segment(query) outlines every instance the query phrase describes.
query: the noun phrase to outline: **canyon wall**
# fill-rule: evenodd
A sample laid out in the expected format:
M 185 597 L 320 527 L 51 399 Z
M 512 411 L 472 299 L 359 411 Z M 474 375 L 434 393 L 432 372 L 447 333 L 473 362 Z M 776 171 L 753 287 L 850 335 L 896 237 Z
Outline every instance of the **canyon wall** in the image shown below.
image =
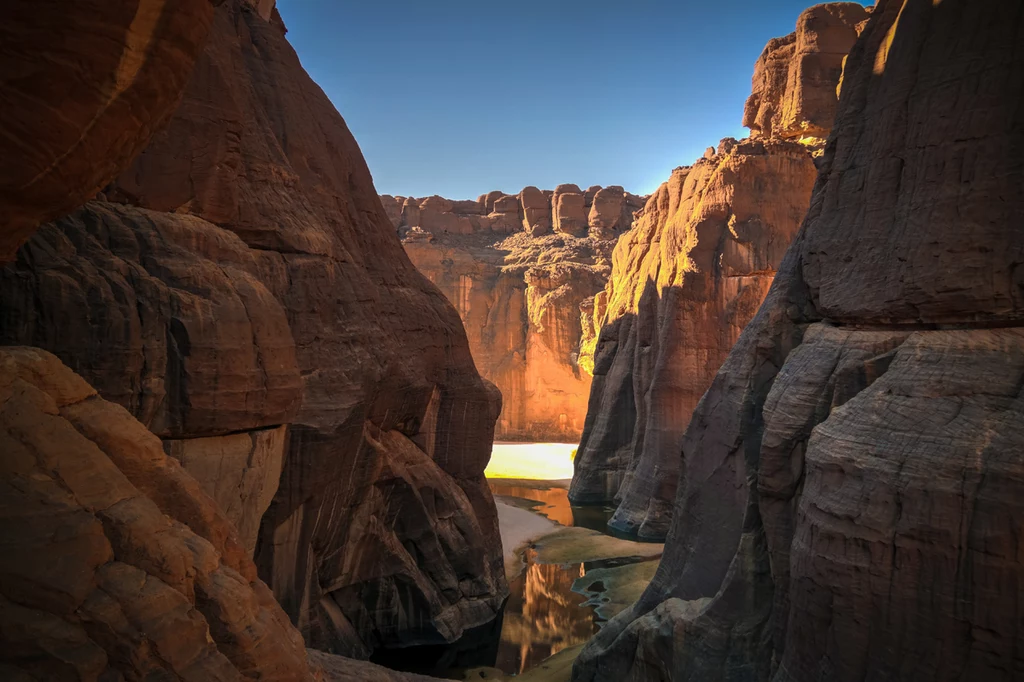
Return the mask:
M 3 100 L 0 116 L 4 155 L 0 170 L 0 264 L 12 260 L 16 250 L 41 223 L 59 217 L 89 199 L 127 165 L 174 111 L 205 41 L 217 0 L 183 0 L 171 6 L 160 0 L 120 0 L 114 7 L 106 0 L 83 0 L 73 3 L 63 0 L 15 0 L 6 7 L 0 30 L 0 69 Z
M 848 58 L 836 119 L 805 220 L 754 320 L 747 326 L 693 415 L 682 445 L 681 478 L 665 554 L 653 582 L 638 602 L 603 628 L 575 663 L 574 680 L 772 680 L 778 682 L 881 680 L 1016 680 L 1024 675 L 1021 614 L 1024 603 L 1024 565 L 1019 520 L 1024 514 L 1024 284 L 1022 279 L 1024 199 L 1024 58 L 1019 48 L 1024 22 L 1021 3 L 912 0 L 881 0 Z
M 94 387 L 100 397 L 140 422 L 150 459 L 172 469 L 177 461 L 241 532 L 232 569 L 244 576 L 261 600 L 274 602 L 254 574 L 250 560 L 310 646 L 361 657 L 379 647 L 445 643 L 494 618 L 507 592 L 495 508 L 483 477 L 501 400 L 496 389 L 477 375 L 458 315 L 442 294 L 414 269 L 393 232 L 356 143 L 328 99 L 301 69 L 273 3 L 227 0 L 220 5 L 179 107 L 141 155 L 91 202 L 41 227 L 0 274 L 0 343 L 38 346 L 51 352 Z M 75 189 L 86 195 L 93 183 L 88 176 Z M 292 641 L 294 629 L 265 638 Z
M 831 3 L 810 8 L 801 14 L 794 34 L 769 42 L 757 63 L 743 122 L 751 127 L 752 138 L 740 141 L 725 139 L 690 167 L 681 167 L 651 196 L 632 229 L 616 243 L 609 283 L 595 297 L 582 339 L 581 362 L 594 376 L 584 431 L 580 442 L 570 496 L 575 503 L 614 503 L 618 507 L 608 525 L 650 539 L 663 539 L 669 528 L 679 473 L 682 438 L 693 412 L 726 356 L 766 295 L 779 263 L 805 213 L 816 173 L 811 153 L 819 152 L 815 135 L 821 134 L 841 75 L 842 58 L 852 45 L 868 12 L 857 3 Z
M 516 196 L 494 191 L 474 201 L 453 201 L 436 196 L 423 199 L 383 196 L 383 203 L 412 261 L 456 306 L 465 326 L 476 367 L 503 393 L 502 411 L 496 429 L 497 439 L 576 442 L 583 428 L 591 378 L 578 362 L 582 332 L 580 310 L 607 282 L 614 239 L 629 227 L 635 211 L 643 205 L 643 198 L 624 192 L 621 187 L 591 187 L 584 192 L 574 185 L 559 185 L 553 192 L 527 187 Z

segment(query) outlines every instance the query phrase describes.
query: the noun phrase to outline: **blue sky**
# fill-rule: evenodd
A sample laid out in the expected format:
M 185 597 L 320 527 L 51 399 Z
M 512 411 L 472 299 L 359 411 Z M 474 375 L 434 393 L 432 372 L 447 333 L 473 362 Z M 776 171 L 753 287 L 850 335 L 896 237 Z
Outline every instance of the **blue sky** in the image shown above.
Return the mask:
M 722 137 L 746 135 L 740 123 L 755 61 L 769 38 L 792 32 L 799 12 L 814 3 L 808 0 L 518 0 L 278 0 L 278 6 L 303 65 L 343 115 L 361 147 L 380 193 L 420 196 L 438 194 L 455 199 L 473 198 L 494 188 L 514 194 L 527 184 L 549 189 L 560 183 L 619 185 L 640 195 L 654 190 L 675 166 L 689 164 Z

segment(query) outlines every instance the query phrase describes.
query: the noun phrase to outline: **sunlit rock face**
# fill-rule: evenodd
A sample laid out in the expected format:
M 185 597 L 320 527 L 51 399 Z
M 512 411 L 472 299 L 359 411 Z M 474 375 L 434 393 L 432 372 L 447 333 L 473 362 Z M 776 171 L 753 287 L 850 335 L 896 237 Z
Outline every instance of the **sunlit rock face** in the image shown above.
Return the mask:
M 229 0 L 217 9 L 208 41 L 171 123 L 99 198 L 42 228 L 0 274 L 0 342 L 34 344 L 50 350 L 162 439 L 165 452 L 179 460 L 240 528 L 262 576 L 310 645 L 362 656 L 380 644 L 442 643 L 494 618 L 506 593 L 495 507 L 483 477 L 501 397 L 475 370 L 459 317 L 445 297 L 410 264 L 383 210 L 358 147 L 331 103 L 302 70 L 272 3 Z
M 0 656 L 0 675 L 3 679 L 64 681 L 122 679 L 198 680 L 311 680 L 302 639 L 257 573 L 232 524 L 188 473 L 163 451 L 161 441 L 120 406 L 102 399 L 86 382 L 49 353 L 32 347 L 0 347 L 0 450 L 3 454 L 0 515 L 5 551 L 0 559 L 0 619 L 4 624 L 4 649 Z
M 1024 236 L 1016 219 L 1024 210 L 1024 120 L 1024 67 L 1018 41 L 1024 26 L 1019 4 L 881 0 L 849 56 L 837 116 L 805 221 L 785 257 L 763 305 L 741 336 L 695 412 L 681 448 L 683 472 L 664 558 L 653 583 L 635 605 L 603 628 L 575 662 L 574 680 L 772 680 L 776 682 L 942 679 L 1015 681 L 1024 673 L 1020 617 L 1024 601 L 1019 520 L 1024 512 L 1024 290 L 1017 273 L 1024 258 Z
M 4 20 L 0 24 L 0 102 L 0 159 L 0 206 L 0 264 L 12 260 L 16 250 L 41 223 L 59 217 L 89 199 L 127 165 L 174 112 L 206 38 L 217 0 L 182 0 L 172 3 L 161 0 L 82 0 L 74 3 L 67 0 L 19 0 L 4 8 Z
M 835 89 L 842 73 L 843 63 L 871 11 L 858 3 L 838 2 L 817 5 L 802 13 L 798 19 L 796 31 L 784 37 L 771 40 L 756 63 L 752 84 L 752 92 L 745 105 L 743 124 L 751 130 L 751 136 L 803 141 L 814 144 L 824 142 L 835 118 L 837 103 Z
M 560 185 L 553 193 L 527 187 L 517 197 L 493 192 L 474 201 L 455 202 L 437 197 L 422 199 L 382 196 L 395 228 L 404 234 L 403 244 L 411 260 L 454 303 L 465 325 L 476 366 L 502 392 L 503 404 L 495 435 L 500 439 L 576 441 L 583 429 L 591 378 L 579 365 L 579 348 L 582 336 L 581 309 L 607 282 L 614 238 L 627 228 L 642 199 L 624 192 L 621 187 L 591 188 L 584 192 L 574 185 Z
M 679 474 L 681 441 L 690 417 L 724 359 L 766 295 L 780 261 L 807 208 L 816 172 L 810 153 L 816 148 L 758 128 L 756 139 L 726 139 L 691 166 L 678 168 L 648 201 L 631 230 L 620 238 L 614 249 L 611 278 L 586 309 L 579 364 L 595 375 L 570 495 L 575 503 L 617 503 L 619 508 L 609 523 L 616 529 L 659 540 L 668 532 Z M 806 65 L 794 73 L 801 74 L 819 59 L 813 48 L 849 50 L 865 11 L 852 2 L 810 8 L 801 15 L 796 35 L 783 40 L 803 45 L 798 56 L 785 57 Z M 780 58 L 773 40 L 757 64 L 752 100 L 777 98 L 792 102 L 811 102 L 834 97 L 842 69 L 815 69 L 816 78 L 802 77 L 792 86 L 785 82 L 765 85 L 763 71 Z

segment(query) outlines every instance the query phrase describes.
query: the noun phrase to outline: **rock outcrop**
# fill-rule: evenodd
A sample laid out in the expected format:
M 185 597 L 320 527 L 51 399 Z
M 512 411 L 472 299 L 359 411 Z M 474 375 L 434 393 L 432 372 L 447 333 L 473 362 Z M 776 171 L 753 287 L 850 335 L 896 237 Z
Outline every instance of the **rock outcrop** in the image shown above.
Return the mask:
M 228 0 L 217 8 L 209 39 L 173 118 L 129 168 L 95 200 L 40 229 L 0 274 L 0 343 L 37 345 L 52 352 L 151 431 L 241 530 L 241 555 L 254 551 L 259 572 L 310 646 L 363 656 L 377 647 L 444 643 L 494 618 L 506 593 L 495 509 L 483 477 L 501 397 L 477 375 L 457 312 L 407 259 L 376 194 L 357 145 L 328 99 L 302 70 L 272 3 Z
M 780 141 L 745 141 L 741 143 L 725 142 L 718 154 L 677 171 L 653 196 L 635 226 L 616 245 L 611 279 L 595 299 L 591 318 L 600 333 L 592 354 L 594 379 L 585 431 L 581 439 L 570 496 L 575 503 L 618 502 L 618 508 L 610 523 L 613 527 L 648 538 L 663 538 L 667 531 L 679 468 L 678 452 L 688 419 L 722 362 L 768 291 L 779 260 L 800 224 L 814 182 L 815 168 L 808 152 L 798 144 Z
M 591 376 L 580 369 L 578 360 L 581 337 L 581 307 L 605 286 L 610 270 L 610 256 L 615 237 L 628 227 L 643 199 L 625 192 L 621 187 L 591 188 L 584 193 L 576 185 L 561 185 L 552 193 L 528 186 L 517 197 L 493 191 L 474 202 L 455 202 L 435 196 L 423 200 L 384 196 L 382 200 L 395 228 L 403 234 L 405 250 L 417 268 L 444 292 L 460 313 L 478 371 L 501 390 L 503 401 L 495 437 L 508 440 L 577 441 L 583 428 Z
M 743 125 L 750 129 L 752 138 L 774 138 L 823 144 L 835 117 L 837 105 L 836 88 L 842 73 L 844 60 L 869 15 L 869 11 L 860 4 L 851 2 L 832 2 L 811 7 L 799 16 L 795 33 L 770 41 L 757 61 L 752 82 L 752 92 L 745 105 Z
M 726 139 L 689 167 L 681 167 L 652 195 L 631 230 L 620 238 L 613 255 L 612 273 L 606 286 L 587 307 L 579 364 L 594 376 L 584 431 L 581 438 L 570 496 L 575 503 L 617 503 L 610 526 L 649 539 L 663 539 L 670 525 L 680 462 L 678 454 L 690 416 L 746 324 L 751 320 L 768 290 L 776 270 L 805 213 L 816 173 L 811 154 L 813 148 L 768 129 L 747 140 Z M 834 97 L 841 70 L 808 66 L 832 62 L 832 51 L 849 49 L 866 12 L 856 3 L 836 3 L 810 8 L 801 15 L 796 33 L 782 40 L 787 45 L 802 45 L 798 56 L 781 52 L 773 40 L 756 65 L 752 101 L 784 101 L 793 112 L 817 111 L 821 100 Z M 793 63 L 791 82 L 763 84 L 765 71 L 784 72 L 785 63 Z M 792 125 L 801 129 L 820 124 L 801 120 Z
M 1024 675 L 1021 620 L 1024 572 L 1018 520 L 1024 512 L 1024 290 L 1020 274 L 1024 243 L 1018 217 L 1024 213 L 1024 60 L 1018 47 L 1024 21 L 1020 3 L 979 3 L 962 0 L 881 0 L 848 59 L 837 115 L 807 216 L 754 320 L 748 325 L 694 414 L 683 443 L 680 486 L 664 557 L 653 583 L 635 605 L 608 624 L 579 655 L 574 680 L 771 680 L 775 682 L 866 679 L 1015 680 Z
M 4 650 L 0 659 L 0 676 L 9 680 L 86 680 L 109 679 L 237 680 L 243 677 L 276 680 L 310 680 L 302 639 L 262 581 L 232 526 L 192 477 L 163 452 L 162 442 L 121 407 L 101 399 L 89 385 L 50 354 L 35 348 L 0 347 L 0 449 L 4 454 L 0 518 L 5 552 L 0 560 L 0 619 L 3 623 Z
M 0 26 L 0 102 L 0 155 L 4 159 L 0 173 L 0 263 L 11 261 L 17 249 L 42 222 L 61 216 L 88 199 L 123 170 L 175 110 L 207 34 L 217 0 L 183 0 L 171 4 L 158 0 L 124 0 L 113 6 L 104 0 L 15 0 L 4 8 L 4 19 Z

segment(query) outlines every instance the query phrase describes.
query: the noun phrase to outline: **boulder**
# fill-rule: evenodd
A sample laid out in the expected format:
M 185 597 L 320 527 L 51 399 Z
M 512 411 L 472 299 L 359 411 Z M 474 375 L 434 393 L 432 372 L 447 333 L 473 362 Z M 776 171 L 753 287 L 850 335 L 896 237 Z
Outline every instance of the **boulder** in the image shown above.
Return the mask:
M 550 198 L 545 196 L 543 192 L 536 187 L 530 186 L 523 189 L 519 195 L 522 207 L 523 219 L 523 228 L 531 237 L 539 237 L 551 232 L 551 205 Z
M 584 194 L 574 185 L 559 185 L 554 192 L 551 200 L 552 214 L 552 227 L 555 232 L 581 237 L 587 233 L 587 213 Z

